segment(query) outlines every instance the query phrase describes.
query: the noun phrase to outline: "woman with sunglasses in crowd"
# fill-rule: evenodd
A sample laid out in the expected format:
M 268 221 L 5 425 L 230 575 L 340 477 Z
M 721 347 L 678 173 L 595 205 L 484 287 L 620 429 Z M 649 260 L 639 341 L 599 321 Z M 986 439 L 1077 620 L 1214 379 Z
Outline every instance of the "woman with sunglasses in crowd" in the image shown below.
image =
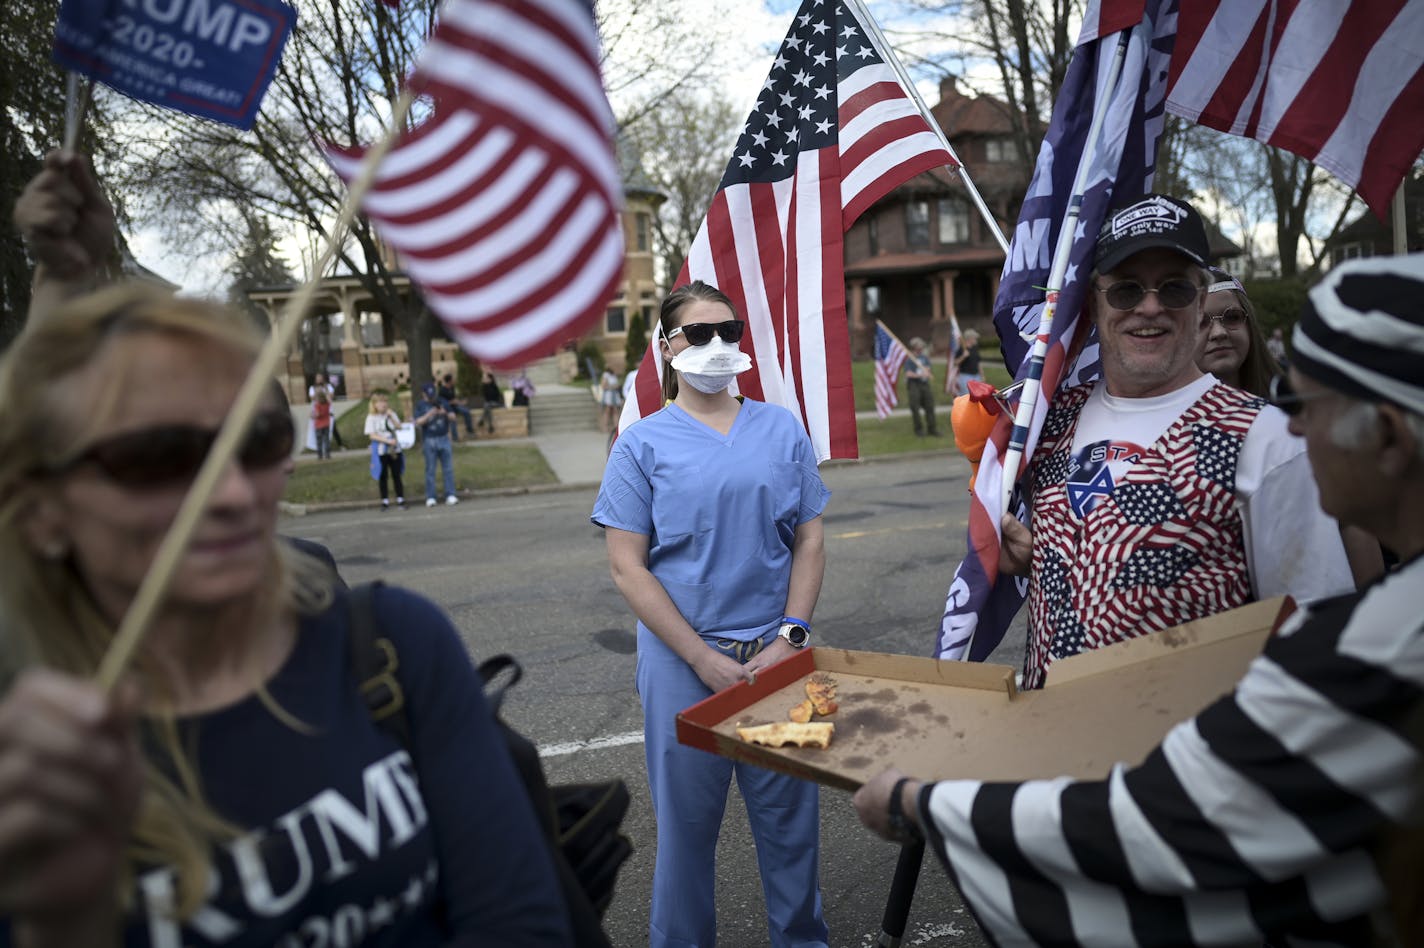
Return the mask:
M 61 304 L 32 319 L 0 362 L 0 556 L 0 945 L 291 945 L 311 943 L 565 945 L 569 938 L 565 910 L 538 824 L 456 630 L 434 605 L 410 593 L 382 587 L 373 595 L 374 626 L 394 648 L 410 734 L 406 743 L 373 719 L 351 661 L 349 604 L 326 566 L 276 539 L 277 504 L 285 486 L 294 436 L 290 413 L 270 394 L 233 459 L 225 466 L 121 687 L 107 696 L 92 680 L 255 359 L 260 340 L 244 313 L 139 287 L 117 287 Z M 30 216 L 62 230 L 64 218 L 28 208 Z
M 623 430 L 612 449 L 591 520 L 604 528 L 613 581 L 637 617 L 637 689 L 644 709 L 646 758 L 658 836 L 650 917 L 651 946 L 715 944 L 714 857 L 731 777 L 735 772 L 756 841 L 772 946 L 814 946 L 828 943 L 818 880 L 819 825 L 816 785 L 678 744 L 674 730 L 677 712 L 807 647 L 824 568 L 822 513 L 829 498 L 807 434 L 785 408 L 732 396 L 728 386 L 752 361 L 738 346 L 745 327 L 727 296 L 700 280 L 672 292 L 662 304 L 657 343 L 663 360 L 665 407 Z
M 1277 373 L 1254 309 L 1240 281 L 1226 271 L 1216 267 L 1207 267 L 1209 283 L 1203 312 L 1207 325 L 1199 341 L 1195 360 L 1197 367 L 1228 385 L 1271 400 L 1284 377 Z M 1340 531 L 1354 582 L 1361 588 L 1383 573 L 1384 563 L 1377 540 L 1355 527 L 1342 526 Z
M 1195 361 L 1198 368 L 1213 375 L 1223 383 L 1266 398 L 1274 370 L 1270 356 L 1253 307 L 1241 283 L 1228 272 L 1211 266 L 1208 270 L 1210 281 L 1204 306 L 1204 318 L 1209 322 L 1199 342 Z

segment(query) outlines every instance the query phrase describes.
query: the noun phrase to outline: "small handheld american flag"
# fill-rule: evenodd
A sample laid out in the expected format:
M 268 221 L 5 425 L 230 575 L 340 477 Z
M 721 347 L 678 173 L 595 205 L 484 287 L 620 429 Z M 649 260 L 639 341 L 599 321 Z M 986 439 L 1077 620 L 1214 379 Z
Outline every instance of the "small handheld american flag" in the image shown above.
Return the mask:
M 896 388 L 901 367 L 909 353 L 900 341 L 881 321 L 877 320 L 875 332 L 875 394 L 877 414 L 881 419 L 885 418 L 898 403 Z

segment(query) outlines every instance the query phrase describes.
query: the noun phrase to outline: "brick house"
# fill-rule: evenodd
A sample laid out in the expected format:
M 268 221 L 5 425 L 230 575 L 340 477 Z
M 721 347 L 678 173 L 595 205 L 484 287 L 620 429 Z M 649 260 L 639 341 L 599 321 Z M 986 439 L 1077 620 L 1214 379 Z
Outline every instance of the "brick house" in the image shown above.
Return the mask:
M 992 308 L 1005 256 L 962 183 L 947 170 L 940 169 L 911 178 L 867 210 L 846 235 L 844 252 L 852 357 L 867 358 L 873 349 L 874 322 L 879 318 L 905 342 L 915 335 L 926 339 L 935 353 L 948 351 L 951 313 L 963 329 L 974 328 L 991 335 Z M 966 95 L 958 90 L 954 76 L 941 80 L 939 102 L 930 108 L 1004 233 L 1010 234 L 1033 169 L 1019 156 L 1006 103 L 991 97 Z

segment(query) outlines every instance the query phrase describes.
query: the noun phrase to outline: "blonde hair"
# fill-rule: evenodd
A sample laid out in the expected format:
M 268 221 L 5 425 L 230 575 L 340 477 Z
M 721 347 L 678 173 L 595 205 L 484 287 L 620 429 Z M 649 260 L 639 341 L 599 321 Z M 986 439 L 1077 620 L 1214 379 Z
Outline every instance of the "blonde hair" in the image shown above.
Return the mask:
M 117 341 L 157 336 L 188 341 L 251 363 L 261 342 L 247 316 L 224 307 L 136 286 L 122 285 L 79 298 L 25 328 L 0 361 L 0 452 L 0 587 L 0 675 L 7 681 L 28 666 L 41 665 L 78 677 L 92 678 L 113 637 L 114 626 L 95 603 L 83 577 L 69 560 L 43 557 L 25 535 L 26 515 L 59 469 L 78 455 L 112 418 L 121 388 L 145 383 L 122 358 L 101 382 L 94 398 L 77 411 L 69 394 L 71 378 Z M 175 714 L 160 710 L 145 713 L 162 760 L 144 759 L 144 786 L 120 884 L 127 889 L 140 866 L 169 865 L 177 874 L 179 913 L 190 916 L 207 897 L 212 843 L 232 836 L 235 830 L 207 805 L 190 750 L 180 742 Z M 250 604 L 252 616 L 315 615 L 333 601 L 330 570 L 318 561 L 274 541 L 264 593 Z M 155 657 L 140 650 L 132 671 L 151 703 L 162 709 L 174 692 Z M 272 707 L 271 699 L 259 687 L 259 696 Z

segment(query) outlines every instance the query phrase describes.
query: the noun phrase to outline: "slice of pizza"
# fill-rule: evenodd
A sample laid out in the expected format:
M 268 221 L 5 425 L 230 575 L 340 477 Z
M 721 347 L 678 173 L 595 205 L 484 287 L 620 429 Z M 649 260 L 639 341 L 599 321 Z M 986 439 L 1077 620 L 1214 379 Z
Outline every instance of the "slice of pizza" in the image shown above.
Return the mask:
M 834 729 L 834 724 L 829 722 L 800 723 L 796 722 L 776 722 L 768 724 L 745 727 L 738 727 L 736 731 L 739 738 L 746 742 L 772 747 L 779 747 L 791 744 L 802 747 L 828 748 Z
M 808 699 L 812 704 L 815 713 L 823 716 L 834 713 L 839 708 L 835 701 L 837 682 L 833 677 L 823 672 L 818 672 L 811 675 L 805 683 L 805 690 Z

